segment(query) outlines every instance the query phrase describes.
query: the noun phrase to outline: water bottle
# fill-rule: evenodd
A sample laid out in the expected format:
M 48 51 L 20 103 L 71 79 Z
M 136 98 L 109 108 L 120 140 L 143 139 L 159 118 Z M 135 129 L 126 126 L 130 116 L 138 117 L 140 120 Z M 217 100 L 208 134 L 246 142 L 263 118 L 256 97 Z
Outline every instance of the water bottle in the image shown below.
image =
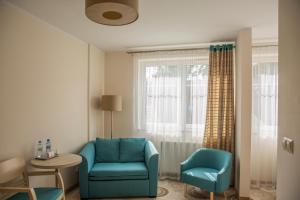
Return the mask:
M 43 145 L 41 140 L 39 140 L 37 144 L 37 149 L 36 156 L 37 158 L 41 158 L 43 153 Z
M 49 152 L 51 152 L 51 140 L 48 138 L 46 142 L 46 150 L 47 154 Z

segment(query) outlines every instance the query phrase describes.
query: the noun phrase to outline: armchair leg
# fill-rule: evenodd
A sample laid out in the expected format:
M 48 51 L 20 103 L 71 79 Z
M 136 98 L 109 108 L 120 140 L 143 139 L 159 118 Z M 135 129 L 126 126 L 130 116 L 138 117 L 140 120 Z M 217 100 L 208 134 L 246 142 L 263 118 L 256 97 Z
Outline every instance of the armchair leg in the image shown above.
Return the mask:
M 210 200 L 214 200 L 214 193 L 212 192 L 210 192 Z
M 227 194 L 225 190 L 224 193 L 224 200 L 227 200 Z
M 187 184 L 185 184 L 184 195 L 185 197 L 187 194 Z

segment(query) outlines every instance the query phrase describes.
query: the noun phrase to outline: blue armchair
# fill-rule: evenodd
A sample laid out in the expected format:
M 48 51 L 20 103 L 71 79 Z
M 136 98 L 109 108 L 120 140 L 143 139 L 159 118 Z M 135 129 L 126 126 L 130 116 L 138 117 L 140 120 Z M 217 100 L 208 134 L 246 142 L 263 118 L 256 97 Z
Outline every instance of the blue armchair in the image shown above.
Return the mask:
M 181 176 L 180 178 L 181 182 L 195 186 L 206 190 L 210 192 L 210 199 L 213 200 L 215 192 L 225 192 L 229 187 L 231 178 L 232 164 L 232 154 L 228 152 L 220 150 L 204 148 L 201 148 L 192 154 L 188 159 L 181 163 Z
M 84 147 L 80 153 L 83 159 L 79 169 L 80 196 L 82 199 L 93 198 L 122 197 L 132 197 L 145 196 L 156 197 L 157 193 L 158 169 L 158 153 L 154 145 L 149 141 L 143 138 L 125 138 L 108 140 L 97 138 L 96 141 L 91 141 Z

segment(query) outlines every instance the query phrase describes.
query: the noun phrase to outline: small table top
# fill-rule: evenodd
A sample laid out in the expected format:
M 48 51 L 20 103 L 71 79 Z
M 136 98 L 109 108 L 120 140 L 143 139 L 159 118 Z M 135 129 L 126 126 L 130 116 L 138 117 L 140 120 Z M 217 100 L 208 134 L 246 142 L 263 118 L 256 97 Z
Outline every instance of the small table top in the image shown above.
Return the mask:
M 58 156 L 48 160 L 43 160 L 33 159 L 30 161 L 31 165 L 37 168 L 46 169 L 60 169 L 75 166 L 81 163 L 82 161 L 82 160 L 81 156 L 74 154 L 59 154 Z

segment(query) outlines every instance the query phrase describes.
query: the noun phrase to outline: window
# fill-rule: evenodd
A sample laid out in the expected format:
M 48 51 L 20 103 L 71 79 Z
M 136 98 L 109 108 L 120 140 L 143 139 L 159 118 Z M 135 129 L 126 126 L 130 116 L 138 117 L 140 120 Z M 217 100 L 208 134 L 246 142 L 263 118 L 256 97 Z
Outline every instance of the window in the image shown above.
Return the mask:
M 182 137 L 187 140 L 195 136 L 203 136 L 205 121 L 208 80 L 208 55 L 202 56 L 195 53 L 191 55 L 171 53 L 172 54 L 159 54 L 145 57 L 139 56 L 135 59 L 136 65 L 136 120 L 136 128 L 141 131 L 150 134 L 164 135 L 170 137 Z

